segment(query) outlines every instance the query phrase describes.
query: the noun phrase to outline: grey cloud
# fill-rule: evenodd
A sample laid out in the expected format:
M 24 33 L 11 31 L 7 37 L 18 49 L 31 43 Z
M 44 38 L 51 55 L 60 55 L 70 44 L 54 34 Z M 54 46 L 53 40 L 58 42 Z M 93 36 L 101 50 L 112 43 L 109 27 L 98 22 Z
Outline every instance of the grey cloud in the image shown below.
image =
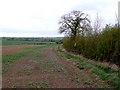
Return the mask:
M 99 1 L 97 0 L 95 1 L 91 2 L 93 1 L 89 2 L 84 2 L 84 1 L 79 3 L 77 6 L 73 7 L 73 9 L 85 10 L 90 11 L 100 11 L 104 9 L 105 8 L 107 8 L 108 4 L 107 2 L 104 1 L 106 0 L 102 1 L 104 0 Z

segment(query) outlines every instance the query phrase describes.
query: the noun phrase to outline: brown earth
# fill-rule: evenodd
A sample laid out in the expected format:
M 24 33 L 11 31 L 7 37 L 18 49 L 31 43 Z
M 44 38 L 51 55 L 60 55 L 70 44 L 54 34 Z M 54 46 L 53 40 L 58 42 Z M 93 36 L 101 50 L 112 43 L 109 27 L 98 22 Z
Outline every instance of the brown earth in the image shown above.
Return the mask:
M 28 49 L 33 47 L 33 45 L 8 45 L 6 46 L 2 46 L 2 55 L 14 54 L 19 52 L 25 49 Z
M 37 87 L 38 88 L 77 88 L 92 87 L 96 87 L 100 84 L 98 83 L 103 83 L 103 81 L 93 75 L 92 75 L 91 71 L 87 70 L 83 70 L 85 71 L 80 70 L 75 66 L 73 61 L 67 60 L 64 58 L 59 56 L 56 51 L 55 48 L 40 48 L 42 49 L 38 49 L 35 53 L 31 54 L 28 55 L 15 61 L 9 69 L 4 73 L 3 72 L 2 79 L 3 80 L 2 82 L 3 88 L 21 87 L 33 88 Z M 14 50 L 12 49 L 7 50 L 10 52 L 9 50 Z M 88 82 L 89 81 L 91 82 Z

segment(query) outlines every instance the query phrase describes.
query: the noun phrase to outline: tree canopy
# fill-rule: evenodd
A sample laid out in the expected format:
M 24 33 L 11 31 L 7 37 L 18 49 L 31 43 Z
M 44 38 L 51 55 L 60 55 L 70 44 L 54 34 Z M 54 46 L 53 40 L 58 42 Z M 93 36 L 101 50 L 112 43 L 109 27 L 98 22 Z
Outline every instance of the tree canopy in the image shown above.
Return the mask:
M 88 15 L 87 15 L 81 11 L 73 11 L 69 13 L 62 16 L 59 22 L 60 26 L 59 29 L 59 33 L 64 33 L 72 37 L 76 37 L 76 35 L 80 34 L 84 31 L 90 30 L 88 29 L 91 27 L 90 24 L 90 20 L 88 19 Z

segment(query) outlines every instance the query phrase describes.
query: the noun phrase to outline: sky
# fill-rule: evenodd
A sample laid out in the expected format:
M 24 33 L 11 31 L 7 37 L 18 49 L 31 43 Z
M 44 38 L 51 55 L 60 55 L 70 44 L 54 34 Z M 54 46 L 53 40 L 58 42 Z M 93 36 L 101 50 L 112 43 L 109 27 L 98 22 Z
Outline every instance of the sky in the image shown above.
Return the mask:
M 101 26 L 103 26 L 106 24 L 112 24 L 116 23 L 116 13 L 118 16 L 118 1 L 120 0 L 0 0 L 0 37 L 59 37 L 64 36 L 63 34 L 59 34 L 58 32 L 59 27 L 58 23 L 60 19 L 61 16 L 70 12 L 74 10 L 78 10 L 83 12 L 86 14 L 88 14 L 91 21 L 93 23 L 98 12 L 98 14 L 101 19 Z

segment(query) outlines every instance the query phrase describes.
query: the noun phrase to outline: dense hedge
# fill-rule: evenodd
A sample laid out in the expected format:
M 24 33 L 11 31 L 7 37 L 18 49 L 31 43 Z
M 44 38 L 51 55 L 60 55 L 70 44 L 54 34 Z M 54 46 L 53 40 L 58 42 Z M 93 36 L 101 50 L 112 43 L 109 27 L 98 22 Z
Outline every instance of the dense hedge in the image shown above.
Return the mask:
M 81 54 L 86 57 L 91 59 L 103 61 L 103 60 L 105 61 L 112 62 L 118 65 L 120 64 L 120 45 L 119 47 L 118 42 L 120 38 L 119 39 L 118 28 L 115 26 L 108 26 L 110 27 L 105 27 L 101 32 L 97 33 L 93 33 L 93 31 L 83 35 L 77 35 L 74 39 L 70 37 L 65 37 L 63 41 L 63 46 L 67 51 L 71 51 L 76 53 Z

